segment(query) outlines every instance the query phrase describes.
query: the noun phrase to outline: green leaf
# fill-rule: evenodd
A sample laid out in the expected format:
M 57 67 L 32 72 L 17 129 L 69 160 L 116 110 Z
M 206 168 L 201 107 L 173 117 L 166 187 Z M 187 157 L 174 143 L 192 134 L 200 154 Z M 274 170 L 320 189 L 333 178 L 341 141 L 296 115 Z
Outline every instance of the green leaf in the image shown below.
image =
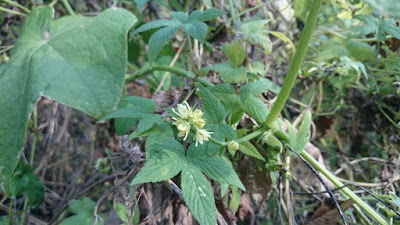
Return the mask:
M 308 10 L 311 6 L 312 2 L 311 2 L 307 0 L 293 0 L 293 7 L 295 15 L 295 17 L 300 19 L 305 23 L 307 17 L 308 11 Z
M 375 53 L 371 46 L 368 44 L 363 42 L 351 41 L 347 41 L 345 44 L 346 50 L 349 52 L 350 56 L 360 61 L 367 61 L 375 59 Z M 339 55 L 339 57 L 342 56 L 344 55 Z
M 365 1 L 369 3 L 367 4 L 376 10 L 378 14 L 379 15 L 391 17 L 400 17 L 400 5 L 399 5 L 397 0 L 367 0 Z
M 221 48 L 228 59 L 232 64 L 235 68 L 241 65 L 245 59 L 247 54 L 241 43 L 237 40 L 235 40 L 230 43 L 231 44 L 226 44 Z
M 265 162 L 266 161 L 265 159 L 258 151 L 250 142 L 247 141 L 245 142 L 240 143 L 239 147 L 239 151 L 245 154 L 261 160 Z
M 155 59 L 160 52 L 164 46 L 174 35 L 181 27 L 181 25 L 171 25 L 173 26 L 169 26 L 162 28 L 152 35 L 149 41 L 149 59 L 150 63 L 154 62 Z
M 158 142 L 160 139 L 161 138 L 169 137 L 170 138 L 174 137 L 174 134 L 170 124 L 164 122 L 159 126 L 155 125 L 151 130 L 150 135 L 147 137 L 146 142 L 146 147 L 148 147 L 153 144 Z
M 126 223 L 128 222 L 127 213 L 128 211 L 125 205 L 124 205 L 118 201 L 116 201 L 115 208 L 115 210 L 117 214 L 122 221 Z
M 199 40 L 199 42 L 204 43 L 207 33 L 208 29 L 208 25 L 203 22 L 197 21 L 189 21 L 183 25 L 183 27 L 186 33 L 190 35 L 192 37 Z
M 93 224 L 93 214 L 95 206 L 95 202 L 89 198 L 85 197 L 81 197 L 80 199 L 72 201 L 69 206 L 68 210 L 75 214 L 75 215 L 69 217 L 65 219 L 61 222 L 61 225 L 66 225 L 87 224 Z M 101 224 L 101 220 L 98 220 L 96 224 Z
M 310 129 L 312 120 L 310 111 L 307 111 L 305 115 L 294 140 L 293 144 L 292 145 L 292 140 L 290 144 L 293 149 L 298 152 L 301 153 L 309 140 L 311 135 Z
M 269 21 L 265 20 L 256 20 L 254 21 L 246 22 L 241 25 L 241 32 L 239 33 L 243 34 L 243 38 L 244 40 L 248 40 L 251 44 L 257 45 L 263 47 L 265 54 L 269 54 L 271 51 L 271 46 L 268 31 L 264 28 L 265 24 Z
M 9 196 L 14 198 L 20 195 L 24 192 L 28 198 L 30 206 L 34 208 L 38 207 L 44 200 L 45 195 L 44 190 L 44 186 L 41 182 L 39 178 L 35 175 L 33 173 L 34 168 L 28 164 L 26 164 L 22 161 L 20 161 L 11 179 L 10 186 L 10 191 L 12 196 Z M 4 185 L 9 185 L 6 181 Z M 5 178 L 8 179 L 10 178 Z
M 209 182 L 199 169 L 199 168 L 191 164 L 187 164 L 184 168 L 182 172 L 181 179 L 181 183 L 182 193 L 186 204 L 198 222 L 202 225 L 211 225 L 216 224 L 217 219 L 216 214 L 216 208 L 214 200 L 214 195 L 211 187 Z
M 224 63 L 216 64 L 213 66 L 207 66 L 201 70 L 209 72 L 208 71 L 212 70 L 218 73 L 218 75 L 224 82 L 229 83 L 238 83 L 243 82 L 245 81 L 247 77 L 246 68 L 242 67 L 234 68 L 232 64 L 229 61 Z
M 351 33 L 354 36 L 361 37 L 371 33 L 377 33 L 379 25 L 379 20 L 370 15 L 358 15 L 354 18 L 356 18 L 363 22 L 363 25 L 360 26 L 360 25 L 354 28 Z
M 295 51 L 295 47 L 292 41 L 284 34 L 280 32 L 268 32 L 272 35 L 282 40 L 284 43 L 289 44 L 292 50 Z
M 147 149 L 146 154 L 146 162 L 134 179 L 131 183 L 132 185 L 149 182 L 157 182 L 166 180 L 171 178 L 175 176 L 182 170 L 184 162 L 184 150 L 181 144 L 175 140 L 171 138 L 161 138 L 158 143 L 153 144 Z
M 143 132 L 147 131 L 148 130 L 153 127 L 154 124 L 159 124 L 159 126 L 162 122 L 161 116 L 158 114 L 150 114 L 143 117 L 142 118 L 139 122 L 136 130 L 131 134 L 130 139 L 142 136 Z
M 239 95 L 257 95 L 263 93 L 272 86 L 271 82 L 270 82 L 267 80 L 261 80 L 253 82 L 243 85 L 240 89 Z
M 214 123 L 212 124 L 219 123 L 223 121 L 224 121 L 227 115 L 222 105 L 212 93 L 206 88 L 200 85 L 199 86 L 200 90 L 196 94 L 202 99 L 204 106 L 205 113 L 204 117 L 205 117 L 207 123 Z
M 1 97 L 0 126 L 0 163 L 3 175 L 10 176 L 17 165 L 18 156 L 23 146 L 28 118 L 33 106 L 42 95 L 47 96 L 58 102 L 82 111 L 96 118 L 100 118 L 109 113 L 115 108 L 120 97 L 126 71 L 127 51 L 127 32 L 136 21 L 136 17 L 126 10 L 122 9 L 109 9 L 95 17 L 71 16 L 52 21 L 53 11 L 51 7 L 44 6 L 33 9 L 23 24 L 19 38 L 13 50 L 6 68 L 0 77 L 1 88 L 0 93 Z
M 137 96 L 128 96 L 130 97 L 125 97 L 123 101 L 124 101 L 133 105 L 131 106 L 127 105 L 127 107 L 119 109 L 118 109 L 112 113 L 100 119 L 100 121 L 109 120 L 107 119 L 116 118 L 134 118 L 134 119 L 143 117 L 147 116 L 155 111 L 157 107 L 156 103 L 152 100 Z
M 193 144 L 187 149 L 187 160 L 191 165 L 195 165 L 201 169 L 201 171 L 211 178 L 222 183 L 233 185 L 238 187 L 245 191 L 245 188 L 238 176 L 232 167 L 227 164 L 223 159 L 216 155 L 212 156 L 207 156 L 207 149 L 202 145 L 197 147 Z
M 245 94 L 241 94 L 240 96 L 239 94 L 240 100 L 240 104 L 244 111 L 258 122 L 265 122 L 265 120 L 269 112 L 269 111 L 266 104 L 260 99 L 251 95 Z
M 145 24 L 136 29 L 134 33 L 132 34 L 134 35 L 138 33 L 153 29 L 168 26 L 177 26 L 182 25 L 175 20 L 156 20 L 158 21 L 153 21 Z
M 228 208 L 229 207 L 231 210 L 232 208 L 233 214 L 237 214 L 236 213 L 239 207 L 240 203 L 240 195 L 239 191 L 237 187 L 232 187 L 232 196 L 229 202 Z
M 116 118 L 114 123 L 114 127 L 116 131 L 117 135 L 123 135 L 127 132 L 137 123 L 137 119 L 129 118 Z M 117 110 L 122 109 L 120 108 L 130 107 L 128 101 L 123 100 L 129 96 L 124 96 L 118 105 L 117 108 Z
M 175 19 L 176 20 L 177 20 L 183 24 L 186 23 L 187 19 L 188 21 L 188 16 L 185 12 L 181 12 L 180 11 L 176 12 L 171 12 L 170 14 L 171 18 Z
M 400 208 L 400 198 L 397 196 L 396 195 L 394 192 L 390 192 L 389 195 L 393 203 L 393 205 L 394 203 L 399 210 Z
M 392 19 L 384 19 L 380 24 L 378 29 L 377 40 L 380 41 L 385 41 L 386 39 L 386 35 L 390 35 L 395 38 L 398 39 L 400 39 L 400 27 L 396 26 L 396 22 Z
M 204 11 L 199 11 L 197 10 L 193 12 L 189 15 L 188 21 L 206 21 L 214 19 L 219 16 L 226 14 L 227 13 L 219 9 L 211 8 Z
M 140 12 L 144 11 L 143 10 L 144 5 L 146 4 L 151 0 L 134 0 L 137 7 Z

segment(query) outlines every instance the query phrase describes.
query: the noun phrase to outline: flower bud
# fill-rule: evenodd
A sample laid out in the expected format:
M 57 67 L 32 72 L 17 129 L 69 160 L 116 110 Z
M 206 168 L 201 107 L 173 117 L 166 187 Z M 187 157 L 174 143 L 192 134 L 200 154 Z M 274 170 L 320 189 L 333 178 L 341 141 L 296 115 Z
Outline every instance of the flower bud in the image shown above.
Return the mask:
M 235 151 L 239 149 L 239 143 L 235 142 L 236 141 L 231 141 L 230 143 L 229 141 L 228 148 L 230 150 L 231 150 Z

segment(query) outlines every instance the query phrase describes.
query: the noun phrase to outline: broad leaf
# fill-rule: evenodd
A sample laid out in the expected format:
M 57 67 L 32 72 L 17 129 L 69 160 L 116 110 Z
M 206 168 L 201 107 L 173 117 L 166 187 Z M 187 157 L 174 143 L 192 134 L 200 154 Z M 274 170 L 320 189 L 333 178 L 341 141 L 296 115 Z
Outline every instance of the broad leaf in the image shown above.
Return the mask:
M 202 225 L 211 225 L 216 224 L 217 217 L 216 216 L 216 209 L 213 192 L 210 183 L 202 173 L 199 168 L 191 164 L 185 166 L 182 172 L 181 179 L 181 183 L 182 193 L 186 204 L 198 222 Z
M 234 185 L 240 188 L 245 191 L 245 188 L 238 176 L 232 167 L 228 165 L 225 161 L 218 156 L 207 156 L 207 149 L 202 146 L 195 147 L 193 143 L 187 150 L 187 158 L 188 162 L 200 168 L 202 172 L 203 172 L 212 179 L 224 183 Z
M 171 18 L 175 19 L 176 20 L 177 20 L 183 24 L 186 23 L 187 19 L 188 21 L 188 16 L 185 12 L 181 12 L 180 11 L 176 12 L 171 12 L 170 14 Z
M 109 113 L 115 108 L 120 97 L 126 69 L 127 49 L 127 32 L 137 19 L 129 12 L 122 9 L 110 9 L 95 17 L 71 16 L 52 21 L 53 11 L 51 7 L 36 7 L 25 20 L 21 30 L 20 36 L 12 52 L 10 60 L 0 77 L 1 88 L 0 93 L 1 97 L 0 102 L 1 107 L 0 116 L 0 148 L 3 152 L 0 156 L 0 163 L 3 175 L 10 176 L 16 167 L 19 153 L 22 149 L 29 115 L 35 102 L 43 95 L 84 112 L 96 118 L 100 118 Z
M 229 44 L 224 45 L 222 49 L 224 53 L 228 59 L 232 64 L 235 68 L 241 65 L 246 57 L 247 54 L 241 43 L 237 40 L 233 41 Z
M 149 182 L 157 182 L 166 180 L 171 178 L 175 176 L 182 170 L 184 163 L 184 149 L 180 143 L 171 138 L 164 138 L 159 140 L 159 142 L 152 145 L 147 149 L 146 156 L 147 161 L 140 171 L 131 183 L 132 185 Z
M 208 29 L 208 25 L 203 22 L 197 21 L 189 21 L 183 25 L 183 27 L 186 33 L 190 35 L 192 37 L 199 40 L 202 43 L 204 43 L 207 33 Z
M 271 45 L 268 31 L 264 28 L 265 24 L 269 21 L 265 20 L 254 20 L 256 21 L 252 21 L 245 23 L 244 22 L 241 26 L 241 32 L 239 32 L 243 34 L 243 39 L 248 40 L 250 43 L 263 47 L 265 53 L 268 54 L 271 52 Z
M 162 28 L 152 35 L 149 41 L 149 59 L 151 63 L 154 62 L 154 61 L 156 57 L 160 52 L 164 46 L 174 35 L 181 27 L 181 25 L 171 25 L 173 26 L 169 26 Z
M 206 88 L 202 86 L 200 86 L 200 90 L 196 93 L 202 100 L 205 107 L 205 113 L 206 111 L 205 118 L 207 123 L 214 123 L 212 124 L 223 122 L 225 119 L 227 115 L 222 105 L 212 93 Z
M 253 95 L 261 94 L 263 93 L 272 86 L 272 83 L 267 80 L 259 80 L 261 81 L 257 81 L 246 84 L 241 87 L 240 90 L 239 94 L 242 95 L 248 95 L 246 94 Z
M 246 72 L 246 68 L 242 67 L 234 68 L 232 64 L 228 61 L 228 62 L 212 65 L 214 66 L 208 66 L 202 69 L 202 72 L 207 72 L 211 70 L 217 72 L 219 77 L 221 77 L 222 80 L 227 83 L 238 83 L 243 82 L 246 80 L 247 76 Z
M 245 154 L 261 160 L 265 162 L 266 161 L 265 159 L 258 151 L 250 142 L 247 141 L 245 142 L 240 143 L 239 147 L 239 151 Z
M 256 121 L 260 122 L 264 122 L 269 112 L 269 111 L 266 104 L 260 99 L 251 95 L 246 94 L 242 94 L 238 97 L 240 97 L 240 104 L 243 109 L 249 116 L 253 117 Z

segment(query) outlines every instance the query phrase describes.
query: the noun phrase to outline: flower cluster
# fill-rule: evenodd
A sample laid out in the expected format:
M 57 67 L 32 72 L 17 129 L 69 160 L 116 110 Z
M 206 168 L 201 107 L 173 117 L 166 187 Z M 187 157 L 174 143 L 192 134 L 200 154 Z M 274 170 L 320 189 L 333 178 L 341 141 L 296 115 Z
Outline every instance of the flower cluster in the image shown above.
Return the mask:
M 203 141 L 208 141 L 211 136 L 212 132 L 209 132 L 203 128 L 205 124 L 205 121 L 202 117 L 204 113 L 199 109 L 195 109 L 190 107 L 186 101 L 181 104 L 178 104 L 176 110 L 172 109 L 174 113 L 179 117 L 177 118 L 173 117 L 172 119 L 176 121 L 173 123 L 177 128 L 179 132 L 178 137 L 184 137 L 184 140 L 186 140 L 190 131 L 191 125 L 192 125 L 196 128 L 196 132 L 194 140 L 196 140 L 196 146 L 198 146 L 198 143 L 203 144 Z

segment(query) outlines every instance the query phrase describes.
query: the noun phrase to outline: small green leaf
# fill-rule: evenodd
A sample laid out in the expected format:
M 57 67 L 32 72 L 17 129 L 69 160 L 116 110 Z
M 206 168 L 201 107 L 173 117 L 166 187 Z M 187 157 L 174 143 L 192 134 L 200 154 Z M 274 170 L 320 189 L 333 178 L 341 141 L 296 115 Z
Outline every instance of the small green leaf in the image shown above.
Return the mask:
M 93 224 L 93 214 L 95 206 L 95 202 L 89 198 L 85 197 L 82 197 L 77 200 L 73 200 L 70 204 L 69 208 L 67 209 L 74 214 L 76 214 L 65 219 L 61 222 L 61 225 L 66 225 L 87 224 Z M 100 225 L 101 223 L 100 219 L 98 219 L 96 225 Z
M 175 140 L 171 138 L 161 138 L 158 142 L 151 145 L 147 148 L 146 155 L 146 162 L 134 179 L 131 183 L 132 185 L 149 182 L 157 182 L 166 180 L 171 178 L 177 175 L 182 169 L 184 162 L 184 150 L 181 144 Z
M 233 214 L 237 214 L 236 213 L 239 207 L 240 203 L 240 193 L 237 187 L 233 187 L 231 188 L 232 192 L 232 196 L 229 202 L 228 208 L 229 207 L 231 210 L 232 208 Z
M 204 43 L 207 33 L 208 29 L 208 25 L 203 22 L 197 21 L 189 21 L 183 25 L 183 27 L 186 33 L 190 35 L 192 37 L 199 40 L 199 42 Z
M 193 12 L 189 15 L 188 21 L 206 21 L 211 20 L 219 16 L 226 14 L 226 12 L 213 8 L 211 8 L 204 11 L 199 11 L 197 10 Z
M 221 48 L 228 59 L 232 64 L 235 68 L 241 65 L 245 59 L 247 54 L 241 43 L 237 40 L 235 40 L 230 43 L 231 44 L 226 44 Z
M 212 93 L 206 88 L 200 85 L 199 86 L 200 90 L 196 93 L 202 100 L 205 107 L 205 109 L 204 107 L 205 113 L 204 117 L 205 117 L 207 123 L 211 123 L 215 124 L 224 121 L 227 115 L 222 105 Z
M 287 44 L 289 44 L 292 50 L 295 51 L 295 47 L 292 41 L 284 34 L 280 32 L 268 32 L 272 35 L 280 39 Z
M 150 114 L 143 117 L 142 118 L 139 122 L 136 130 L 131 134 L 130 139 L 135 138 L 140 136 L 146 131 L 153 127 L 154 124 L 159 124 L 159 126 L 162 122 L 161 116 L 158 114 Z
M 368 44 L 363 42 L 351 41 L 347 41 L 345 44 L 346 49 L 350 55 L 350 56 L 355 58 L 356 60 L 363 61 L 367 61 L 375 59 L 375 53 L 371 46 Z M 339 55 L 339 57 L 342 56 L 344 55 Z
M 380 24 L 378 29 L 377 40 L 380 41 L 385 41 L 386 39 L 386 35 L 390 35 L 395 38 L 398 39 L 400 39 L 400 27 L 396 26 L 396 22 L 392 19 L 384 19 Z
M 266 161 L 265 159 L 258 151 L 250 142 L 247 141 L 245 142 L 240 143 L 239 147 L 239 151 L 245 154 L 261 160 L 265 162 Z
M 154 62 L 154 61 L 156 57 L 160 52 L 164 46 L 174 35 L 181 27 L 181 25 L 171 25 L 173 26 L 169 26 L 162 28 L 152 35 L 149 41 L 149 59 L 151 63 Z
M 269 21 L 265 20 L 254 20 L 256 21 L 252 21 L 245 23 L 244 22 L 241 26 L 241 32 L 239 32 L 243 34 L 243 39 L 248 41 L 253 44 L 256 45 L 263 47 L 265 53 L 268 54 L 271 52 L 271 45 L 268 31 L 264 28 L 265 24 Z
M 230 185 L 229 184 L 221 183 L 221 197 L 223 198 L 227 193 L 229 189 Z
M 291 147 L 296 151 L 300 153 L 301 153 L 309 140 L 311 135 L 310 129 L 311 125 L 311 112 L 307 110 L 307 111 L 302 122 L 296 135 L 296 136 L 295 140 L 293 144 L 291 142 Z
M 243 82 L 245 81 L 247 77 L 246 68 L 242 67 L 234 68 L 232 64 L 228 61 L 227 62 L 213 65 L 214 66 L 208 66 L 202 69 L 203 71 L 207 71 L 207 72 L 211 70 L 217 72 L 219 77 L 221 77 L 222 80 L 227 83 L 238 83 Z
M 122 221 L 126 223 L 128 222 L 127 214 L 127 210 L 126 206 L 121 203 L 118 201 L 116 201 L 115 210 L 117 214 Z
M 213 179 L 222 183 L 226 183 L 231 185 L 235 185 L 245 191 L 245 188 L 238 176 L 232 167 L 228 165 L 225 161 L 218 156 L 217 155 L 213 156 L 207 156 L 207 149 L 202 145 L 197 147 L 193 144 L 187 149 L 187 158 L 188 162 L 192 165 L 196 165 L 203 172 L 212 179 Z
M 144 11 L 143 10 L 144 5 L 146 4 L 151 0 L 134 0 L 137 7 L 140 12 Z
M 169 26 L 177 26 L 181 25 L 180 23 L 175 20 L 156 20 L 158 21 L 153 21 L 145 24 L 136 29 L 133 35 L 149 30 L 162 27 Z
M 161 138 L 167 138 L 165 137 L 173 138 L 174 136 L 174 134 L 170 124 L 164 122 L 159 126 L 155 125 L 151 130 L 150 135 L 147 137 L 146 142 L 146 147 L 148 147 L 153 144 L 157 143 L 160 139 Z
M 182 193 L 186 204 L 198 222 L 202 225 L 212 225 L 217 223 L 216 209 L 213 192 L 209 182 L 199 169 L 194 165 L 189 164 L 184 167 L 182 172 L 181 179 L 181 183 Z

